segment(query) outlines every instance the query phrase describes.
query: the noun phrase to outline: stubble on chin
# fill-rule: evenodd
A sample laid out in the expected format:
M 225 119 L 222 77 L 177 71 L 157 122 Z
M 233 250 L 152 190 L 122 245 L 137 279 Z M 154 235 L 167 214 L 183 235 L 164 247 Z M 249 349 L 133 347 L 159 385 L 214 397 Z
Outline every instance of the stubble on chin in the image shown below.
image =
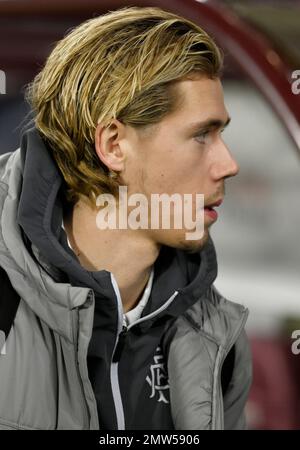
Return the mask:
M 197 253 L 202 250 L 204 246 L 205 246 L 209 238 L 209 232 L 210 231 L 206 230 L 202 238 L 198 240 L 181 240 L 178 244 L 177 248 L 191 254 Z

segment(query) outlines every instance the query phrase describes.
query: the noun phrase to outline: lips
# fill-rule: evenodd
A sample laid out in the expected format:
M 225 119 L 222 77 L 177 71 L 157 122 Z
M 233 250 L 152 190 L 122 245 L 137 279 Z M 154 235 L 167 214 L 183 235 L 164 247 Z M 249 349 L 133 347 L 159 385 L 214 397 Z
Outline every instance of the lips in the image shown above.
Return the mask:
M 205 206 L 204 210 L 207 216 L 211 218 L 211 219 L 215 221 L 218 217 L 218 213 L 212 208 L 217 207 L 221 205 L 223 201 L 223 199 L 220 199 L 215 202 L 207 205 Z
M 223 201 L 223 199 L 220 199 L 216 201 L 216 202 L 208 204 L 209 205 L 205 205 L 205 208 L 213 209 L 211 208 L 216 207 L 217 207 L 221 205 Z

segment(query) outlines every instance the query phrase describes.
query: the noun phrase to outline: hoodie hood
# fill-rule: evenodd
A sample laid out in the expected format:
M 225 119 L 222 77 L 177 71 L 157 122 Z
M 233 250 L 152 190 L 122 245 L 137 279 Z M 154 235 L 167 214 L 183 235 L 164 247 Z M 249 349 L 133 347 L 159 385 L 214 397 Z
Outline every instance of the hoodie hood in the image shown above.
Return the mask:
M 1 254 L 1 263 L 5 268 L 15 289 L 21 293 L 28 292 L 26 300 L 31 308 L 53 328 L 65 333 L 65 325 L 57 325 L 66 318 L 57 314 L 57 306 L 66 311 L 84 304 L 91 289 L 103 299 L 109 300 L 112 308 L 116 307 L 115 294 L 111 281 L 110 272 L 103 270 L 95 272 L 88 271 L 81 266 L 74 253 L 68 247 L 65 233 L 62 227 L 63 209 L 62 193 L 66 186 L 62 176 L 47 146 L 36 129 L 32 128 L 23 135 L 20 149 L 12 154 L 3 155 L 0 159 L 0 174 L 2 182 L 1 207 L 2 236 L 0 236 Z M 151 296 L 142 314 L 144 316 L 157 309 L 177 290 L 179 294 L 163 314 L 175 317 L 182 313 L 200 298 L 212 284 L 217 275 L 217 267 L 215 250 L 211 238 L 200 252 L 193 254 L 163 246 L 154 265 L 154 278 Z M 146 330 L 157 317 L 142 324 L 141 328 Z M 39 291 L 39 300 L 34 300 L 36 291 Z

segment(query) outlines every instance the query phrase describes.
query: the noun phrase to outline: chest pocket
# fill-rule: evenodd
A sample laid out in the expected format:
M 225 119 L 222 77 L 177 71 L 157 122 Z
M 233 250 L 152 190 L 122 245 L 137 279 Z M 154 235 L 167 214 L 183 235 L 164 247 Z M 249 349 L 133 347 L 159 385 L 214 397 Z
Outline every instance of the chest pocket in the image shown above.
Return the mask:
M 20 298 L 12 286 L 9 278 L 7 274 L 4 269 L 0 266 L 0 284 L 1 288 L 0 303 L 0 350 L 2 354 L 5 354 L 5 342 L 8 336 L 15 318 L 18 307 L 20 302 Z
M 221 372 L 221 383 L 223 396 L 224 396 L 227 390 L 231 380 L 233 372 L 234 367 L 235 355 L 235 346 L 233 346 L 230 350 L 223 364 Z

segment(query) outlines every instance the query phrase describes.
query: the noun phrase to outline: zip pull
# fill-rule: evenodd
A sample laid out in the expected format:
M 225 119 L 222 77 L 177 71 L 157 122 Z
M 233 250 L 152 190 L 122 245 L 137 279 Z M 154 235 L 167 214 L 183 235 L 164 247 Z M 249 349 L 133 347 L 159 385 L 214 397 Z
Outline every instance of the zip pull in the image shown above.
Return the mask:
M 112 361 L 113 362 L 115 363 L 120 361 L 121 355 L 124 348 L 127 334 L 127 327 L 123 325 L 123 327 L 121 333 L 119 334 L 118 341 L 117 345 L 115 349 Z

